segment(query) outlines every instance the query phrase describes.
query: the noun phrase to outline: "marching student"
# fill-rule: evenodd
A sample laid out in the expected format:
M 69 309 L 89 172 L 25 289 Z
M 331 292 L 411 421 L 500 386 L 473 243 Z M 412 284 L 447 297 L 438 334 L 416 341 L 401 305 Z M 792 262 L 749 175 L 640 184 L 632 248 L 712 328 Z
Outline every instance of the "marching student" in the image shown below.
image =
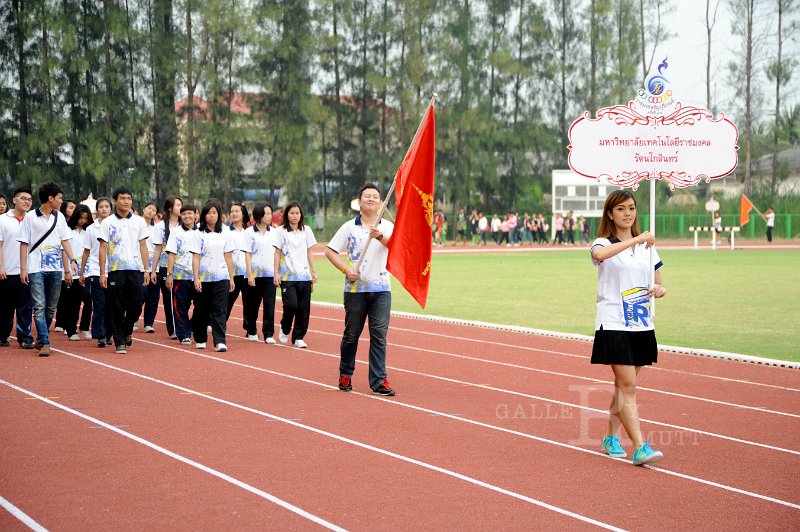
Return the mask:
M 20 259 L 18 235 L 23 221 L 32 204 L 32 188 L 23 186 L 14 190 L 11 198 L 13 209 L 0 215 L 0 346 L 5 347 L 9 345 L 9 336 L 13 327 L 14 318 L 16 313 L 16 335 L 19 346 L 23 349 L 34 349 L 34 344 L 31 332 L 33 306 L 30 293 L 30 287 L 20 281 Z
M 20 281 L 24 284 L 29 284 L 34 307 L 34 321 L 37 333 L 36 343 L 39 349 L 39 357 L 50 356 L 49 327 L 57 307 L 63 277 L 67 284 L 71 284 L 73 275 L 78 275 L 76 261 L 69 241 L 72 237 L 63 214 L 58 211 L 63 202 L 63 191 L 59 185 L 53 182 L 42 184 L 38 191 L 40 207 L 26 214 L 18 234 L 20 261 Z
M 386 396 L 394 396 L 395 392 L 387 381 L 386 364 L 386 337 L 389 325 L 391 306 L 391 290 L 389 273 L 386 268 L 388 256 L 388 245 L 394 226 L 390 221 L 376 219 L 381 203 L 380 192 L 375 185 L 365 184 L 358 193 L 360 215 L 341 226 L 329 243 L 325 253 L 329 261 L 345 275 L 344 291 L 345 327 L 340 347 L 339 390 L 352 391 L 352 376 L 356 368 L 356 356 L 359 339 L 365 323 L 369 316 L 370 347 L 369 352 L 369 384 L 374 393 Z M 375 240 L 367 249 L 359 271 L 354 269 L 370 236 Z M 343 261 L 339 254 L 343 251 L 347 251 L 347 259 Z
M 150 282 L 143 287 L 143 311 L 144 333 L 155 333 L 154 323 L 157 312 L 160 292 L 158 277 L 158 263 L 162 254 L 163 241 L 163 225 L 157 225 L 156 218 L 159 212 L 155 202 L 149 201 L 141 211 L 147 228 L 148 236 L 146 241 L 150 274 Z
M 142 312 L 142 286 L 150 283 L 150 274 L 147 246 L 148 231 L 144 219 L 133 214 L 132 209 L 133 196 L 129 188 L 123 186 L 114 190 L 112 195 L 115 205 L 115 212 L 100 223 L 100 246 L 99 253 L 100 283 L 102 287 L 107 289 L 106 302 L 108 308 L 106 324 L 112 335 L 117 354 L 127 354 L 127 347 L 132 346 L 132 331 Z
M 663 264 L 655 253 L 655 284 L 650 286 L 650 247 L 655 246 L 655 236 L 649 232 L 640 233 L 635 199 L 628 190 L 613 191 L 606 199 L 597 238 L 591 245 L 591 260 L 598 270 L 596 329 L 591 363 L 611 365 L 615 380 L 607 431 L 602 443 L 603 448 L 610 456 L 623 457 L 628 455 L 621 446 L 617 434 L 621 422 L 634 446 L 633 465 L 650 464 L 663 459 L 663 454 L 651 448 L 643 438 L 640 426 L 636 395 L 637 379 L 642 367 L 657 362 L 657 345 L 649 301 L 650 297 L 662 298 L 667 292 L 662 284 L 660 270 Z
M 165 313 L 165 323 L 168 334 L 171 339 L 176 339 L 174 320 L 174 308 L 171 291 L 166 285 L 167 266 L 169 254 L 166 250 L 166 244 L 169 240 L 170 232 L 181 226 L 181 209 L 184 203 L 180 197 L 173 195 L 166 197 L 164 205 L 164 214 L 163 219 L 157 222 L 154 231 L 154 241 L 160 240 L 163 244 L 157 267 L 157 280 Z M 144 332 L 149 332 L 146 327 Z
M 165 249 L 168 254 L 167 270 L 165 274 L 165 285 L 171 293 L 170 298 L 172 302 L 172 314 L 174 318 L 175 335 L 182 345 L 191 345 L 192 327 L 192 321 L 189 317 L 189 310 L 196 297 L 194 286 L 193 261 L 193 254 L 190 250 L 199 248 L 198 235 L 194 225 L 196 217 L 196 207 L 192 204 L 185 204 L 180 208 L 181 225 L 171 229 L 169 235 Z
M 311 295 L 313 285 L 317 280 L 317 274 L 314 265 L 312 251 L 317 242 L 310 227 L 305 224 L 302 208 L 298 202 L 294 201 L 287 205 L 283 219 L 283 226 L 277 230 L 273 244 L 275 248 L 273 265 L 275 273 L 273 284 L 281 289 L 283 309 L 283 316 L 280 323 L 279 341 L 285 345 L 289 339 L 289 333 L 292 332 L 291 341 L 295 348 L 307 348 L 304 338 L 309 324 Z
M 272 209 L 269 204 L 255 206 L 253 211 L 254 225 L 245 231 L 251 253 L 245 254 L 248 281 L 246 314 L 245 321 L 248 341 L 258 342 L 257 330 L 256 326 L 259 308 L 263 300 L 262 332 L 266 344 L 275 344 L 274 333 L 274 319 L 276 288 L 273 282 L 274 274 L 274 254 L 273 239 L 277 231 L 271 228 Z
M 100 283 L 99 251 L 100 247 L 100 224 L 112 213 L 112 204 L 110 198 L 102 197 L 97 200 L 96 206 L 97 220 L 86 229 L 79 281 L 81 285 L 88 288 L 92 302 L 91 337 L 97 341 L 97 347 L 104 348 L 110 343 L 109 334 L 106 328 L 106 289 Z M 85 278 L 88 277 L 88 286 Z
M 63 312 L 62 321 L 65 333 L 70 341 L 77 341 L 81 338 L 78 334 L 78 320 L 80 316 L 80 331 L 84 339 L 92 339 L 90 329 L 92 309 L 92 302 L 90 290 L 83 283 L 74 282 L 69 285 L 62 286 L 62 290 L 59 303 L 59 313 Z M 86 245 L 87 229 L 94 224 L 90 208 L 80 203 L 66 223 L 72 232 L 72 246 L 76 252 L 82 252 Z M 87 273 L 82 269 L 79 275 Z M 83 302 L 83 312 L 79 311 Z
M 207 327 L 210 321 L 215 351 L 222 352 L 227 351 L 226 340 L 226 312 L 229 293 L 234 290 L 232 253 L 235 247 L 230 231 L 223 231 L 221 210 L 217 202 L 208 201 L 200 213 L 200 223 L 196 247 L 189 249 L 192 253 L 192 268 L 195 288 L 197 295 L 192 322 L 193 333 L 197 349 L 205 349 L 208 334 Z
M 249 214 L 247 209 L 242 203 L 235 203 L 230 206 L 229 216 L 230 224 L 229 229 L 231 238 L 234 244 L 232 256 L 234 270 L 233 274 L 234 288 L 228 295 L 226 320 L 230 318 L 232 309 L 240 293 L 242 297 L 243 313 L 243 330 L 248 331 L 248 303 L 246 255 L 250 253 L 250 246 L 245 231 L 249 222 Z

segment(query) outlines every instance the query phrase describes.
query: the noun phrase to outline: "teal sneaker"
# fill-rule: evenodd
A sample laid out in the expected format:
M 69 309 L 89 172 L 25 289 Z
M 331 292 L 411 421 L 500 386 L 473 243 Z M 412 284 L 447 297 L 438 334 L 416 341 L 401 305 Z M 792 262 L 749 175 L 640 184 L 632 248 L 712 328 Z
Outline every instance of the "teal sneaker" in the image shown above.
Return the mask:
M 613 435 L 611 436 L 607 436 L 603 438 L 602 447 L 610 456 L 615 457 L 626 457 L 627 455 L 626 451 L 622 447 L 618 436 Z
M 655 463 L 663 459 L 664 455 L 659 451 L 651 449 L 647 441 L 642 446 L 635 450 L 633 457 L 633 465 L 637 466 L 642 465 Z

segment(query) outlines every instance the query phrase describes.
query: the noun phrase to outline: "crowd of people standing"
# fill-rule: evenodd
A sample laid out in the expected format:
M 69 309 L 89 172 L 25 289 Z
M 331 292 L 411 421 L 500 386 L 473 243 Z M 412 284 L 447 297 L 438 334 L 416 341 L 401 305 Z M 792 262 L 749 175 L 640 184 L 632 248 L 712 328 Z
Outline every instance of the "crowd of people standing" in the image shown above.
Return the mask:
M 453 245 L 465 245 L 469 242 L 473 245 L 486 245 L 491 242 L 497 245 L 515 246 L 530 245 L 544 245 L 551 244 L 551 220 L 544 213 L 532 214 L 525 212 L 521 215 L 515 211 L 507 212 L 502 219 L 495 212 L 490 220 L 483 212 L 473 209 L 468 217 L 465 212 L 465 208 L 460 208 L 456 216 L 456 229 Z M 591 224 L 583 215 L 576 217 L 572 210 L 567 213 L 555 215 L 555 231 L 551 245 L 584 245 L 590 242 L 589 235 Z M 448 229 L 447 217 L 440 209 L 434 213 L 434 221 L 432 232 L 434 245 L 441 246 L 445 245 Z M 576 231 L 580 240 L 576 242 Z

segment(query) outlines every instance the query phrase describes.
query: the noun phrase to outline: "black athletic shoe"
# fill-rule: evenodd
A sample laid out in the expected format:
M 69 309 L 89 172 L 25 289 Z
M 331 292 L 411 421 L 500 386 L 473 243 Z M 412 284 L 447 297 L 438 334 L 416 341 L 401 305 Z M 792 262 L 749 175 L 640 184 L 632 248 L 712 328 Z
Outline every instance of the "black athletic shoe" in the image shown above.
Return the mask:
M 133 341 L 131 336 L 130 335 L 126 337 L 126 346 L 130 347 L 131 346 L 132 346 Z
M 7 347 L 10 345 L 8 340 L 7 338 L 5 339 L 0 339 L 0 347 Z
M 391 387 L 387 379 L 384 379 L 382 383 L 378 386 L 373 389 L 373 392 L 385 396 L 395 396 L 395 391 Z
M 352 390 L 351 376 L 344 375 L 340 375 L 339 382 L 339 389 L 342 391 L 346 391 L 348 392 Z
M 99 341 L 98 339 L 97 347 L 100 348 L 104 348 L 108 345 L 107 343 L 104 339 L 100 339 Z
M 33 341 L 28 341 L 26 342 L 22 342 L 19 344 L 21 349 L 29 350 L 33 350 L 35 346 Z

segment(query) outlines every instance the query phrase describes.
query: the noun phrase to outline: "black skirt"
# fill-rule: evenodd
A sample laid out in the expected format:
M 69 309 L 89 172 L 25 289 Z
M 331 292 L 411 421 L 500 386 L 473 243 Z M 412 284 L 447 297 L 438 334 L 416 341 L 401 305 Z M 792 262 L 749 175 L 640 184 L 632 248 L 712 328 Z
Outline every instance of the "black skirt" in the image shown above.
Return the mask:
M 639 366 L 650 365 L 657 362 L 658 348 L 654 330 L 632 332 L 611 330 L 604 330 L 602 327 L 596 331 L 591 360 L 591 364 L 613 364 Z

